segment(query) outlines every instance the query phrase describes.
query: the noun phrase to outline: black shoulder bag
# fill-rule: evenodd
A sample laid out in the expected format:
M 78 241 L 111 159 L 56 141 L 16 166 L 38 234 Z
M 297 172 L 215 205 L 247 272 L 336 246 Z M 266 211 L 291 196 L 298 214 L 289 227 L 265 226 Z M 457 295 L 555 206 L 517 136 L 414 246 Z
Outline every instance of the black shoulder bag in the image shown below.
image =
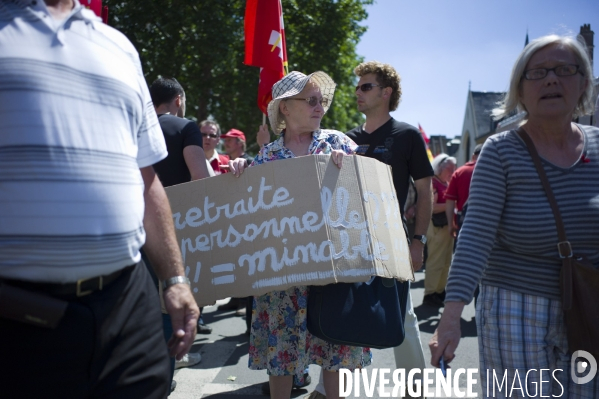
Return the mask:
M 410 286 L 408 282 L 402 282 L 392 279 L 374 276 L 368 282 L 354 283 L 339 283 L 322 286 L 310 286 L 307 310 L 307 328 L 311 334 L 331 343 L 381 349 L 399 346 L 403 341 L 405 336 L 404 325 L 406 309 Z M 376 146 L 384 136 L 372 142 L 364 156 L 371 157 Z

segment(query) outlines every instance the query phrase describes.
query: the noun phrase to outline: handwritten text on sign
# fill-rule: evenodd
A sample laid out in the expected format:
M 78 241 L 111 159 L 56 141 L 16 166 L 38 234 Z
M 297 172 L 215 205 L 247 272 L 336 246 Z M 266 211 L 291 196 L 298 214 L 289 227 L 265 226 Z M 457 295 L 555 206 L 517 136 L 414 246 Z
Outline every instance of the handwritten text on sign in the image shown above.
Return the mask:
M 197 294 L 205 290 L 217 292 L 220 297 L 254 295 L 274 289 L 283 289 L 291 285 L 322 284 L 338 281 L 362 281 L 375 274 L 399 277 L 393 270 L 395 264 L 406 260 L 407 248 L 397 201 L 393 187 L 387 184 L 384 191 L 359 187 L 356 171 L 359 167 L 358 163 L 345 162 L 341 172 L 322 162 L 316 165 L 314 176 L 306 176 L 304 169 L 298 178 L 288 176 L 293 170 L 271 173 L 248 175 L 269 164 L 249 169 L 247 179 L 230 178 L 225 181 L 222 176 L 205 180 L 205 190 L 196 190 L 192 197 L 180 204 L 169 195 L 174 212 L 173 216 L 187 273 Z M 216 179 L 223 180 L 219 186 L 230 184 L 238 185 L 237 190 L 216 189 Z M 284 165 L 291 160 L 272 162 Z

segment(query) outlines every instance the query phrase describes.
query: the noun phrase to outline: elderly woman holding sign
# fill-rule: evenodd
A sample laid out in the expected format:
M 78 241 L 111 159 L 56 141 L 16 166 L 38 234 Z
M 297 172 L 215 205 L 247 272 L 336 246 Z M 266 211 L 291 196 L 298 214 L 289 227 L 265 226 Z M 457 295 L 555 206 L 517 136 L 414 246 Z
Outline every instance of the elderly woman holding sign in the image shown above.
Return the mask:
M 296 286 L 283 291 L 276 291 L 254 298 L 253 305 L 249 355 L 249 365 L 251 369 L 268 371 L 272 399 L 290 398 L 293 376 L 302 381 L 304 377 L 304 369 L 310 364 L 319 364 L 324 370 L 324 380 L 327 399 L 339 398 L 339 368 L 355 369 L 371 364 L 371 354 L 368 348 L 355 347 L 331 344 L 311 335 L 307 330 L 307 308 L 308 286 Z M 335 82 L 325 73 L 320 71 L 307 75 L 294 71 L 287 75 L 272 87 L 273 100 L 268 105 L 269 121 L 274 132 L 281 135 L 277 140 L 263 147 L 251 166 L 273 161 L 314 154 L 330 154 L 334 163 L 340 168 L 344 154 L 353 154 L 357 145 L 342 132 L 320 129 L 321 119 L 331 105 L 335 89 Z M 231 170 L 237 177 L 246 167 L 245 159 L 237 159 L 230 163 Z
M 478 159 L 471 183 L 467 214 L 459 238 L 448 281 L 444 312 L 430 344 L 433 365 L 437 366 L 442 357 L 447 363 L 453 359 L 460 337 L 460 315 L 465 304 L 471 301 L 476 286 L 481 282 L 476 314 L 483 393 L 494 392 L 496 382 L 508 378 L 500 397 L 544 397 L 599 398 L 599 380 L 592 370 L 586 384 L 582 382 L 575 363 L 579 349 L 597 347 L 598 340 L 591 335 L 598 332 L 596 306 L 599 299 L 597 279 L 599 260 L 599 129 L 574 123 L 573 118 L 593 111 L 592 70 L 586 48 L 574 38 L 551 35 L 531 41 L 519 56 L 513 69 L 508 93 L 494 115 L 507 118 L 516 108 L 526 112 L 526 120 L 519 129 L 500 133 L 488 138 Z M 576 295 L 582 294 L 585 282 L 589 283 L 585 305 L 590 304 L 591 313 L 573 325 L 567 304 L 572 297 L 566 289 L 573 261 L 580 262 L 579 256 L 588 258 L 587 281 L 574 281 Z M 571 339 L 579 330 L 589 334 L 587 342 Z M 564 224 L 555 221 L 559 213 Z

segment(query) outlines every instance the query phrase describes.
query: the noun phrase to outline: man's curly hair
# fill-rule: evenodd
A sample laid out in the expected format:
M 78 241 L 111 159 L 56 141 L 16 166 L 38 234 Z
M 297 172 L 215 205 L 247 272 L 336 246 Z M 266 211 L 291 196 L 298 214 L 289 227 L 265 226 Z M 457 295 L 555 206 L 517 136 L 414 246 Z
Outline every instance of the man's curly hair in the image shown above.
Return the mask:
M 389 110 L 392 111 L 396 110 L 399 104 L 401 97 L 401 84 L 400 86 L 401 77 L 393 67 L 389 64 L 382 63 L 377 61 L 370 61 L 359 64 L 354 70 L 356 76 L 361 77 L 367 74 L 375 74 L 376 76 L 377 83 L 384 87 L 392 87 L 392 92 L 389 104 Z

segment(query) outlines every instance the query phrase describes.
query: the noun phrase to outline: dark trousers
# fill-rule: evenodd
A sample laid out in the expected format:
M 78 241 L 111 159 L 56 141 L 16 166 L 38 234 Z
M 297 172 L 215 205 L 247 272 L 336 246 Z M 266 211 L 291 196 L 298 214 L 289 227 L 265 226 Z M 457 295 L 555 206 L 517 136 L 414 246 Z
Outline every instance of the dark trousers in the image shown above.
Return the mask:
M 0 365 L 0 396 L 11 398 L 165 398 L 169 391 L 169 360 L 164 340 L 158 296 L 144 265 L 141 261 L 134 268 L 129 268 L 116 280 L 102 290 L 83 297 L 70 300 L 64 317 L 55 329 L 47 329 L 0 318 Z

